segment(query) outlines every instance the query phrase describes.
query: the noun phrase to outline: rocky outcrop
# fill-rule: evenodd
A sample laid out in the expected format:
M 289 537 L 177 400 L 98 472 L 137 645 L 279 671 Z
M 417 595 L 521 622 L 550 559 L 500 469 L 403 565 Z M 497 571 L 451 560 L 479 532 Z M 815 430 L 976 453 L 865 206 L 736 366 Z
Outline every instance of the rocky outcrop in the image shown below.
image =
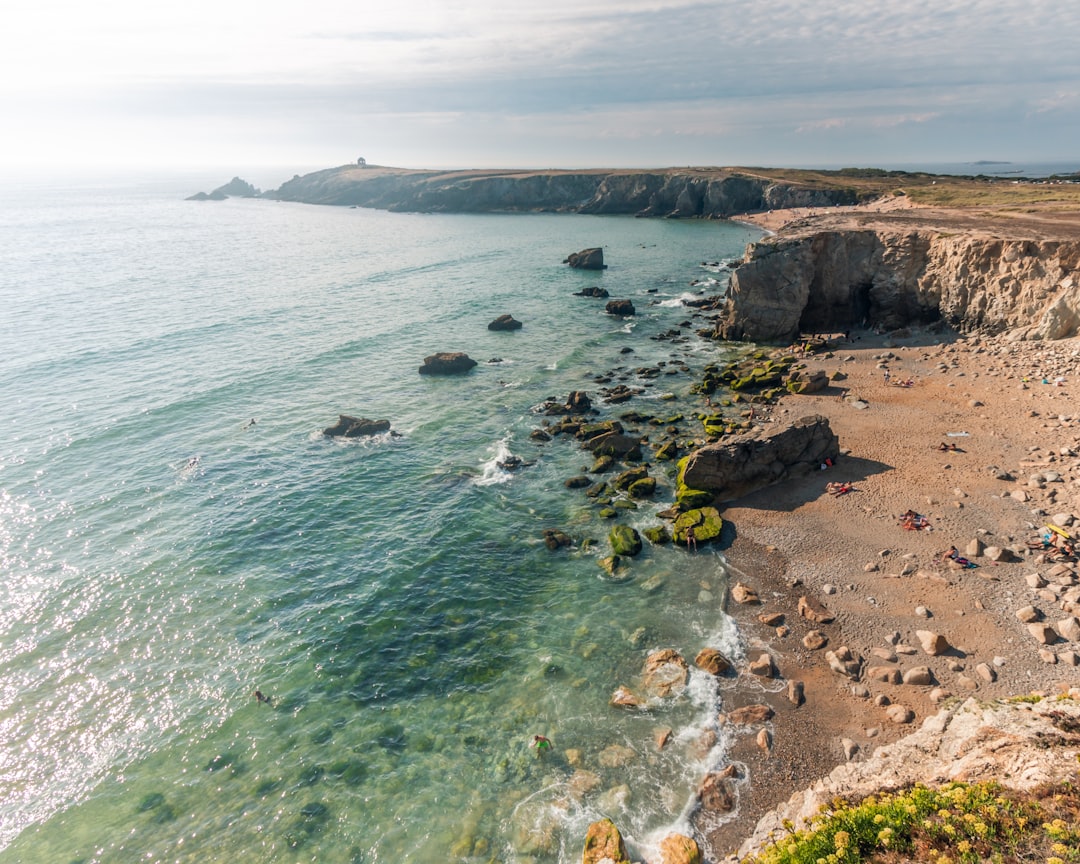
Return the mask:
M 863 323 L 886 329 L 939 321 L 963 332 L 978 331 L 994 334 L 1010 331 L 1018 338 L 1059 339 L 1080 333 L 1080 243 L 1061 241 L 1007 240 L 926 231 L 896 232 L 855 230 L 818 232 L 794 237 L 776 236 L 752 245 L 732 275 L 728 306 L 718 331 L 726 340 L 789 341 L 801 333 L 844 329 Z
M 618 316 L 635 316 L 636 310 L 631 300 L 627 299 L 615 299 L 608 302 L 605 307 L 607 314 Z
M 243 197 L 248 198 L 260 196 L 259 190 L 251 184 L 235 176 L 231 181 L 215 189 L 211 193 L 200 192 L 185 199 L 191 201 L 224 200 L 230 197 Z
M 511 314 L 505 314 L 498 317 L 488 324 L 488 329 L 492 331 L 511 331 L 519 329 L 523 326 L 521 321 L 515 320 Z
M 971 698 L 927 718 L 920 729 L 893 744 L 879 748 L 864 762 L 851 762 L 835 768 L 833 772 L 761 819 L 752 835 L 739 850 L 739 860 L 761 849 L 771 834 L 780 837 L 803 826 L 837 797 L 853 802 L 882 791 L 900 789 L 915 783 L 933 786 L 956 780 L 973 783 L 994 780 L 1017 790 L 1030 790 L 1043 783 L 1059 782 L 1074 775 L 1080 752 L 1080 704 L 1074 699 L 982 704 Z
M 466 373 L 478 364 L 464 353 L 458 352 L 440 352 L 424 358 L 424 363 L 419 369 L 420 375 L 453 375 Z
M 390 432 L 391 425 L 389 420 L 372 420 L 365 418 L 358 418 L 347 415 L 339 415 L 339 421 L 334 425 L 323 430 L 323 434 L 328 437 L 340 437 L 353 438 L 370 436 Z
M 607 268 L 604 262 L 602 248 L 594 247 L 570 254 L 563 262 L 568 264 L 572 269 L 595 270 L 602 270 Z
M 263 196 L 279 200 L 417 212 L 571 212 L 679 218 L 724 218 L 749 211 L 789 207 L 817 207 L 856 203 L 856 192 L 847 188 L 809 188 L 794 182 L 780 182 L 730 169 L 680 169 L 649 171 L 425 171 L 349 164 L 293 178 Z
M 707 445 L 693 452 L 684 463 L 680 476 L 681 482 L 690 489 L 710 491 L 720 501 L 732 500 L 792 476 L 819 469 L 826 459 L 837 459 L 840 445 L 826 418 L 814 414 L 798 420 L 776 433 L 768 435 L 762 429 L 729 438 L 720 443 Z

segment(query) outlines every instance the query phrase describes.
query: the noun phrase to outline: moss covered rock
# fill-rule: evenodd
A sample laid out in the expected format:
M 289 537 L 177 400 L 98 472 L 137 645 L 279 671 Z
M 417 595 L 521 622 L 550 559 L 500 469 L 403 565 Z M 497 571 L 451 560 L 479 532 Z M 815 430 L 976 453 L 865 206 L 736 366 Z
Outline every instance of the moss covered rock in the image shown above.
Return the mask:
M 666 526 L 661 525 L 651 527 L 644 530 L 644 534 L 645 538 L 655 545 L 664 545 L 671 542 L 671 536 Z
M 723 527 L 723 521 L 715 507 L 702 507 L 685 511 L 675 521 L 672 528 L 674 542 L 678 544 L 685 544 L 691 530 L 693 529 L 696 543 L 710 542 L 719 538 Z
M 589 825 L 585 841 L 582 860 L 583 864 L 599 864 L 603 861 L 609 861 L 613 864 L 628 864 L 628 858 L 624 842 L 618 829 L 610 819 L 604 819 Z
M 632 557 L 638 555 L 642 549 L 642 542 L 640 536 L 636 530 L 629 526 L 620 524 L 613 526 L 609 534 L 609 541 L 615 556 L 621 556 Z
M 655 493 L 656 487 L 656 480 L 650 477 L 646 477 L 632 483 L 629 487 L 627 491 L 631 498 L 640 499 L 649 498 Z

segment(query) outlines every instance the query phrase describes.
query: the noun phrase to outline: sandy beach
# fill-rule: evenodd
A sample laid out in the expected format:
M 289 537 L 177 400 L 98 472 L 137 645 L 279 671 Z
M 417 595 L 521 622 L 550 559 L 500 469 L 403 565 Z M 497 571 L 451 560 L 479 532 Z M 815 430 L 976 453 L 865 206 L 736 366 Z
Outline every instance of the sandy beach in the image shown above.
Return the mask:
M 767 425 L 817 413 L 828 418 L 844 455 L 828 470 L 761 491 L 727 506 L 722 515 L 734 525 L 737 536 L 727 554 L 733 569 L 760 596 L 760 604 L 729 604 L 754 654 L 767 649 L 784 679 L 804 681 L 806 703 L 796 708 L 779 685 L 737 687 L 725 709 L 763 700 L 776 711 L 765 742 L 756 737 L 760 727 L 742 728 L 732 758 L 747 765 L 750 782 L 742 787 L 738 816 L 712 832 L 707 841 L 714 859 L 735 851 L 762 813 L 847 759 L 856 759 L 910 732 L 950 696 L 992 699 L 1037 691 L 1053 692 L 1080 679 L 1076 641 L 1044 645 L 1016 614 L 1030 606 L 1049 625 L 1076 614 L 1064 595 L 1076 582 L 1074 566 L 1063 569 L 1026 547 L 1049 521 L 1071 523 L 1080 477 L 1080 418 L 1074 406 L 1080 350 L 1077 340 L 1050 343 L 1012 342 L 913 330 L 887 336 L 857 330 L 830 353 L 807 357 L 806 367 L 841 374 L 824 393 L 786 397 L 763 422 Z M 830 669 L 826 654 L 846 646 L 863 664 L 856 682 Z M 824 604 L 835 620 L 816 624 L 799 615 L 798 604 L 803 595 Z M 918 630 L 945 637 L 949 649 L 932 657 L 923 649 Z M 929 666 L 934 684 L 892 683 L 916 666 Z M 953 545 L 977 567 L 954 570 L 939 554 Z M 904 530 L 900 515 L 914 509 L 929 524 L 924 530 Z M 992 561 L 993 547 L 1016 549 L 1016 561 Z M 829 482 L 851 482 L 853 491 L 836 497 L 825 490 Z M 778 612 L 783 623 L 761 621 Z

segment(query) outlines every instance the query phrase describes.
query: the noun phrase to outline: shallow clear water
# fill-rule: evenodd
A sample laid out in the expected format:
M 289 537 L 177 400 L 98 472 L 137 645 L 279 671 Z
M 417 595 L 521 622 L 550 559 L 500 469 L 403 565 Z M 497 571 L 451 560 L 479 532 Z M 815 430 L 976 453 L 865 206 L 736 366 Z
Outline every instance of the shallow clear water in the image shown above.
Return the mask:
M 101 184 L 0 188 L 0 862 L 578 860 L 585 825 L 609 814 L 644 849 L 685 814 L 697 777 L 721 751 L 702 754 L 694 746 L 718 695 L 702 676 L 681 696 L 642 712 L 616 712 L 606 702 L 617 684 L 633 683 L 648 649 L 672 646 L 690 657 L 706 643 L 740 653 L 722 608 L 724 561 L 717 555 L 650 547 L 632 566 L 633 579 L 615 584 L 600 577 L 608 524 L 582 494 L 562 483 L 590 461 L 570 440 L 538 445 L 527 438 L 545 398 L 597 387 L 588 379 L 627 366 L 629 383 L 651 383 L 646 396 L 601 410 L 668 413 L 696 405 L 687 392 L 696 372 L 723 349 L 695 341 L 675 346 L 648 338 L 689 317 L 675 300 L 708 275 L 699 263 L 738 255 L 753 229 L 721 224 L 555 215 L 412 215 L 239 200 L 193 204 L 180 199 L 198 186 Z M 401 436 L 337 444 L 318 434 L 342 412 L 390 420 Z M 482 362 L 461 378 L 422 377 L 421 358 L 438 350 L 463 350 Z M 603 302 L 571 295 L 592 283 L 633 299 L 640 314 L 629 322 L 603 314 Z M 598 275 L 570 271 L 560 261 L 570 251 L 603 244 L 610 269 Z M 590 551 L 548 552 L 543 528 L 601 541 Z M 692 372 L 636 381 L 633 368 L 674 357 Z M 576 758 L 600 779 L 597 789 L 580 795 L 572 787 Z M 671 498 L 669 488 L 626 520 L 641 527 Z M 508 311 L 526 325 L 516 333 L 489 333 L 486 324 Z M 535 463 L 511 475 L 495 468 L 508 451 Z M 658 726 L 676 729 L 676 743 L 657 753 L 652 736 Z M 538 760 L 528 743 L 544 733 L 556 749 Z

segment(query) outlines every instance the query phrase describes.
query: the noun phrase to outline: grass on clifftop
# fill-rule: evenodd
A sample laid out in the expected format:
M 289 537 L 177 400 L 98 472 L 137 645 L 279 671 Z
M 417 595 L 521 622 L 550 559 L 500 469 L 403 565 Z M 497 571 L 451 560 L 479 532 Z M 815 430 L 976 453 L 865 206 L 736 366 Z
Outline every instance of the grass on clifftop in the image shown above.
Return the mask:
M 855 864 L 859 862 L 927 862 L 931 864 L 976 864 L 980 862 L 1032 862 L 1036 864 L 1072 864 L 1080 861 L 1080 790 L 1075 783 L 1062 783 L 1023 793 L 1007 790 L 993 782 L 974 784 L 954 783 L 936 790 L 919 785 L 902 792 L 872 796 L 855 805 L 838 799 L 814 819 L 809 830 L 790 833 L 751 860 L 755 864 Z
M 907 194 L 915 203 L 931 206 L 963 208 L 1015 208 L 1034 207 L 1064 210 L 1080 209 L 1080 183 L 949 175 L 943 175 L 875 169 L 842 169 L 834 171 L 816 171 L 801 169 L 741 168 L 735 170 L 746 175 L 786 182 L 809 188 L 844 189 L 864 200 L 895 194 Z

